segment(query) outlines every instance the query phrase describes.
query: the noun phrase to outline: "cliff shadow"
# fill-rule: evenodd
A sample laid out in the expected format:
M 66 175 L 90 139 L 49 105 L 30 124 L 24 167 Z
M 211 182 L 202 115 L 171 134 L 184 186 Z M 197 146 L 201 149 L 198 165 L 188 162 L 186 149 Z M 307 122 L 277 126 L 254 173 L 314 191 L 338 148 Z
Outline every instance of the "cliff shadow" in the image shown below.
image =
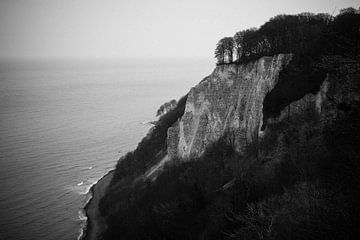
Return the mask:
M 278 82 L 272 90 L 266 94 L 263 104 L 263 125 L 261 126 L 261 130 L 265 130 L 268 118 L 277 117 L 283 109 L 291 103 L 300 99 L 310 93 L 314 94 L 318 92 L 326 76 L 326 72 L 317 64 L 318 61 L 310 59 L 295 57 L 290 62 L 279 74 L 279 78 Z

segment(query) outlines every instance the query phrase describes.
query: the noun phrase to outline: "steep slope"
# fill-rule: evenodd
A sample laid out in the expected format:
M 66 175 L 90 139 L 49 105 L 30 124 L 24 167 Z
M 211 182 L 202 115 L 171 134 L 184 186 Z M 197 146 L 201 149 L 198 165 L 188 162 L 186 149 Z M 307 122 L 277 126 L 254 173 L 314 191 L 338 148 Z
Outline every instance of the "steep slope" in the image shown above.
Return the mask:
M 357 239 L 360 234 L 360 189 L 360 101 L 359 10 L 347 9 L 335 18 L 325 15 L 301 14 L 297 16 L 278 16 L 272 19 L 257 32 L 247 31 L 257 39 L 249 38 L 243 43 L 249 43 L 243 59 L 231 64 L 220 63 L 213 72 L 196 86 L 177 104 L 176 108 L 165 114 L 134 151 L 119 160 L 112 181 L 100 203 L 100 212 L 105 219 L 108 227 L 102 235 L 104 239 L 310 239 Z M 263 39 L 266 33 L 273 45 Z M 294 54 L 281 54 L 291 52 L 295 50 Z M 290 28 L 294 31 L 289 35 Z
M 359 84 L 360 66 L 358 61 L 336 57 L 324 63 L 325 78 L 321 73 L 313 85 L 296 85 L 301 78 L 294 78 L 293 83 L 302 95 L 287 96 L 287 86 L 282 84 L 282 72 L 296 65 L 291 55 L 277 55 L 272 57 L 265 57 L 245 65 L 228 65 L 218 66 L 213 73 L 189 92 L 188 99 L 184 98 L 176 111 L 164 116 L 162 124 L 157 126 L 158 130 L 153 129 L 134 152 L 119 163 L 118 177 L 114 178 L 100 204 L 101 214 L 105 217 L 108 227 L 103 234 L 104 239 L 330 239 L 350 238 L 359 228 L 356 220 L 360 215 L 358 192 L 360 168 L 358 159 L 360 155 L 359 121 L 360 88 Z M 274 100 L 265 96 L 277 91 L 278 113 L 273 111 L 265 118 L 263 105 Z M 188 151 L 179 151 L 179 135 L 181 123 L 187 135 L 183 138 L 193 147 Z M 236 69 L 246 69 L 247 74 L 235 76 Z M 149 141 L 160 143 L 158 148 L 149 148 Z M 266 122 L 265 128 L 260 130 L 263 118 Z M 126 169 L 127 163 L 133 164 Z M 208 117 L 208 121 L 200 120 Z M 201 141 L 207 141 L 203 146 Z
M 295 98 L 276 115 L 272 115 L 268 118 L 266 127 L 258 139 L 249 139 L 248 144 L 240 143 L 240 153 L 236 148 L 231 131 L 226 131 L 206 147 L 201 156 L 185 158 L 190 161 L 177 161 L 178 157 L 170 159 L 165 156 L 166 163 L 159 162 L 153 167 L 148 168 L 147 177 L 127 185 L 112 184 L 102 203 L 102 212 L 109 226 L 103 235 L 105 239 L 341 239 L 349 239 L 358 233 L 360 212 L 358 195 L 360 170 L 359 159 L 360 154 L 359 123 L 360 86 L 358 80 L 360 76 L 360 63 L 344 63 L 343 59 L 337 59 L 334 65 L 329 65 L 329 72 L 316 92 L 311 91 L 299 99 Z M 173 126 L 184 120 L 185 113 Z M 261 113 L 257 119 L 259 127 L 262 117 Z M 232 65 L 222 67 L 224 72 L 226 68 L 233 69 Z M 154 170 L 162 168 L 154 177 Z M 191 98 L 186 107 L 192 102 Z
M 255 61 L 242 65 L 234 64 L 217 66 L 211 75 L 206 78 L 193 88 L 189 92 L 184 114 L 174 127 L 169 128 L 167 141 L 168 147 L 168 153 L 171 158 L 182 158 L 199 157 L 204 151 L 209 144 L 216 141 L 227 132 L 232 132 L 234 144 L 239 152 L 243 152 L 245 148 L 260 132 L 260 128 L 263 118 L 263 102 L 265 97 L 274 87 L 277 83 L 280 71 L 291 61 L 292 54 L 279 54 L 269 57 L 263 57 Z

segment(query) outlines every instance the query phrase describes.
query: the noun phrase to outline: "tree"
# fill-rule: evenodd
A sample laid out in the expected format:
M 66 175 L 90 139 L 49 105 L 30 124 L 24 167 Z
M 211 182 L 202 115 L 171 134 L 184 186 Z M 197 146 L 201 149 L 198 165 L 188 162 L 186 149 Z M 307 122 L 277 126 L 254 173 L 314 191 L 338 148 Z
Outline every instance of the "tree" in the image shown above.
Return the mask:
M 234 43 L 234 39 L 231 37 L 224 37 L 226 38 L 222 38 L 218 43 L 215 52 L 215 56 L 218 60 L 218 64 L 231 63 L 233 62 L 233 56 L 235 44 Z
M 217 64 L 221 64 L 225 63 L 225 48 L 221 40 L 220 40 L 217 45 L 215 51 L 215 58 L 217 58 Z
M 234 36 L 234 40 L 236 52 L 236 61 L 238 61 L 239 63 L 241 56 L 242 58 L 243 50 L 243 39 L 245 32 L 246 31 L 241 31 L 237 32 Z
M 352 7 L 348 7 L 348 8 L 341 9 L 339 15 L 348 14 L 359 14 L 359 11 Z M 359 9 L 360 11 L 360 8 Z
M 226 37 L 222 39 L 224 44 L 225 50 L 226 62 L 228 63 L 232 63 L 233 61 L 233 55 L 235 43 L 234 45 L 234 39 L 231 37 Z
M 339 13 L 335 18 L 328 14 L 315 14 L 306 12 L 295 15 L 289 15 L 281 14 L 272 18 L 258 29 L 252 28 L 240 31 L 235 34 L 233 38 L 229 37 L 222 38 L 218 43 L 215 55 L 218 60 L 218 64 L 233 63 L 233 56 L 238 63 L 256 59 L 265 56 L 283 53 L 292 53 L 299 58 L 308 59 L 318 58 L 323 54 L 331 53 L 344 54 L 343 48 L 349 49 L 346 54 L 357 55 L 360 48 L 360 9 L 351 8 L 341 9 Z
M 257 32 L 256 28 L 252 28 L 244 31 L 242 48 L 243 50 L 242 57 L 252 57 L 250 56 L 256 53 L 256 48 L 257 42 L 256 37 L 257 39 Z
M 167 102 L 160 106 L 160 107 L 157 111 L 156 116 L 160 116 L 160 117 L 162 116 L 173 109 L 176 108 L 177 105 L 177 101 L 174 99 L 170 100 L 172 101 Z

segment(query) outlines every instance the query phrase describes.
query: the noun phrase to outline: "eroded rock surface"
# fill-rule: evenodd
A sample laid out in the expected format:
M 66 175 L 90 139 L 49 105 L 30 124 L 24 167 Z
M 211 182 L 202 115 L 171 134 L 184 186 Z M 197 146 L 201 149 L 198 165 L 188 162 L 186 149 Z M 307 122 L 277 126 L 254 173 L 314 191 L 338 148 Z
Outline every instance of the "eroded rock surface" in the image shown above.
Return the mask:
M 170 158 L 177 158 L 187 159 L 191 157 L 197 157 L 201 155 L 209 144 L 217 140 L 226 132 L 231 133 L 237 151 L 242 152 L 250 141 L 260 134 L 260 129 L 263 117 L 262 115 L 263 103 L 265 96 L 277 83 L 279 73 L 290 61 L 293 55 L 289 54 L 281 54 L 269 57 L 262 57 L 256 61 L 241 65 L 234 64 L 217 66 L 211 75 L 206 78 L 190 90 L 187 100 L 184 114 L 181 119 L 168 130 L 167 146 Z

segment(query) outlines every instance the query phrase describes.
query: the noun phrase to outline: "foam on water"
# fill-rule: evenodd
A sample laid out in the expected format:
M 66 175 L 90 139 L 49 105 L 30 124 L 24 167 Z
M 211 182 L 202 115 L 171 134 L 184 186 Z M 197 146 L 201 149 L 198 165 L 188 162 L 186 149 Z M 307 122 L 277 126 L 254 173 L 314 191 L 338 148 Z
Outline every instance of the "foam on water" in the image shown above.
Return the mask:
M 143 125 L 154 125 L 154 122 L 158 121 L 155 119 L 151 119 L 153 120 L 149 120 L 143 121 L 140 123 Z
M 88 219 L 86 215 L 84 207 L 90 202 L 89 201 L 91 200 L 91 196 L 87 198 L 87 200 L 82 208 L 78 211 L 78 215 L 80 222 L 80 227 L 79 234 L 77 238 L 79 240 L 81 240 L 83 237 L 87 227 L 87 221 Z
M 210 71 L 211 65 L 207 63 L 200 65 L 196 62 L 174 63 L 167 61 L 160 63 L 151 61 L 130 63 L 122 62 L 109 64 L 102 62 L 91 63 L 71 62 L 40 62 L 33 61 L 26 63 L 0 64 L 0 207 L 0 219 L 1 239 L 16 240 L 56 239 L 61 240 L 75 239 L 78 235 L 79 225 L 83 226 L 85 219 L 82 214 L 81 220 L 73 221 L 81 216 L 79 212 L 89 198 L 91 186 L 115 165 L 120 156 L 119 151 L 123 154 L 135 148 L 137 144 L 146 134 L 151 125 L 140 123 L 153 118 L 159 106 L 175 97 L 180 98 L 200 79 Z
M 82 240 L 86 231 L 88 222 L 88 218 L 86 214 L 86 208 L 88 204 L 89 204 L 91 200 L 93 195 L 93 191 L 91 190 L 104 176 L 108 174 L 108 173 L 103 176 L 95 181 L 91 184 L 88 191 L 87 192 L 85 202 L 83 206 L 79 211 L 78 214 L 80 221 L 80 231 L 79 235 L 77 239 L 80 240 Z
M 83 181 L 75 185 L 70 186 L 66 187 L 66 189 L 72 192 L 76 193 L 80 195 L 87 195 L 89 192 L 92 186 L 96 184 L 98 180 L 93 181 L 89 180 L 85 180 L 87 181 Z
M 86 231 L 88 222 L 87 221 L 88 219 L 85 212 L 84 208 L 83 208 L 79 210 L 78 213 L 79 218 L 80 222 L 80 227 L 79 234 L 77 238 L 79 240 L 83 239 L 84 235 Z M 86 206 L 90 200 L 92 198 L 89 198 L 89 199 L 85 205 L 83 206 Z

